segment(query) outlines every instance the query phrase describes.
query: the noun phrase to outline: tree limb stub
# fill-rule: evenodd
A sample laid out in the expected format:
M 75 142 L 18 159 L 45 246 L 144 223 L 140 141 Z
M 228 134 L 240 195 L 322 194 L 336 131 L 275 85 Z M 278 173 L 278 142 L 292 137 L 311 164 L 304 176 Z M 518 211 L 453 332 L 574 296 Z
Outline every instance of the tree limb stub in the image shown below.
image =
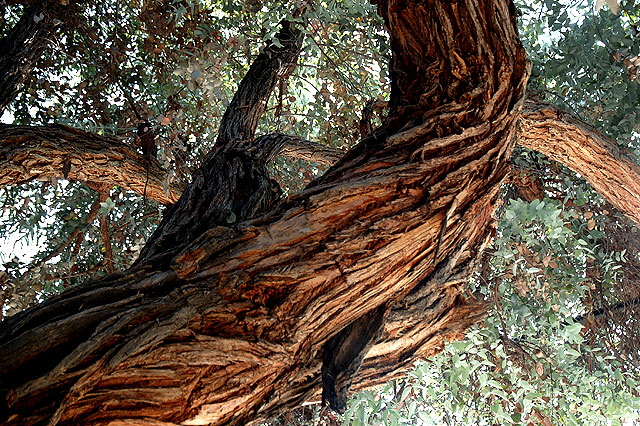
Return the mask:
M 155 262 L 150 258 L 130 270 L 68 291 L 8 320 L 0 330 L 0 389 L 5 389 L 5 425 L 99 425 L 143 424 L 148 418 L 165 425 L 241 425 L 276 413 L 318 393 L 323 349 L 327 341 L 368 312 L 396 300 L 380 337 L 367 353 L 361 372 L 352 382 L 359 387 L 381 380 L 374 372 L 390 373 L 421 355 L 435 353 L 446 338 L 461 336 L 482 308 L 462 297 L 462 287 L 489 238 L 492 218 L 514 140 L 515 127 L 528 74 L 528 64 L 517 36 L 510 1 L 410 2 L 389 0 L 379 6 L 389 29 L 395 57 L 392 67 L 395 77 L 411 71 L 416 82 L 400 81 L 393 88 L 397 103 L 386 126 L 373 133 L 307 189 L 272 207 L 254 206 L 236 223 L 204 223 L 198 233 L 170 241 L 174 256 Z M 255 160 L 238 155 L 218 165 L 228 175 L 218 180 L 231 194 L 243 190 L 240 171 Z M 219 198 L 196 192 L 182 199 L 195 203 L 199 196 L 215 207 Z M 251 184 L 251 192 L 238 195 L 245 198 L 264 188 Z M 438 84 L 432 85 L 429 78 L 439 69 Z M 204 181 L 189 188 L 207 189 Z
M 0 125 L 0 186 L 21 184 L 33 180 L 49 179 L 53 177 L 66 178 L 92 184 L 119 186 L 142 195 L 144 194 L 147 170 L 149 166 L 149 180 L 146 193 L 147 197 L 164 204 L 171 204 L 177 201 L 182 191 L 180 185 L 169 186 L 167 194 L 164 189 L 167 176 L 157 161 L 148 162 L 144 157 L 128 146 L 114 139 L 59 125 L 40 127 Z
M 545 154 L 549 158 L 562 164 L 584 177 L 596 191 L 640 226 L 640 167 L 626 157 L 618 147 L 614 141 L 602 135 L 594 128 L 569 114 L 565 113 L 550 105 L 527 101 L 520 120 L 520 132 L 518 136 L 518 143 L 523 146 Z

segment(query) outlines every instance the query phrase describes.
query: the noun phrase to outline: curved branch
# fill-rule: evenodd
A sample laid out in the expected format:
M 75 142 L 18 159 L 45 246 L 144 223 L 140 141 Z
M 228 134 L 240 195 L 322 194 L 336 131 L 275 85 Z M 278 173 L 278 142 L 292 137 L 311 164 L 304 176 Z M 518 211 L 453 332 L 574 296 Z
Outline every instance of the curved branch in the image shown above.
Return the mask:
M 144 194 L 148 163 L 144 157 L 126 145 L 113 138 L 106 137 L 59 125 L 43 127 L 30 126 L 0 125 L 0 187 L 13 184 L 20 184 L 33 180 L 47 179 L 53 177 L 65 178 L 94 184 L 119 186 L 142 195 Z M 170 187 L 166 194 L 164 188 L 167 175 L 157 161 L 152 161 L 149 167 L 149 180 L 146 192 L 148 198 L 164 204 L 171 204 L 177 201 L 182 191 L 181 187 Z
M 584 177 L 596 191 L 640 226 L 640 167 L 625 156 L 615 142 L 599 133 L 596 129 L 573 116 L 547 104 L 527 101 L 520 117 L 520 131 L 518 137 L 518 143 L 523 146 L 545 154 L 549 158 L 562 164 Z

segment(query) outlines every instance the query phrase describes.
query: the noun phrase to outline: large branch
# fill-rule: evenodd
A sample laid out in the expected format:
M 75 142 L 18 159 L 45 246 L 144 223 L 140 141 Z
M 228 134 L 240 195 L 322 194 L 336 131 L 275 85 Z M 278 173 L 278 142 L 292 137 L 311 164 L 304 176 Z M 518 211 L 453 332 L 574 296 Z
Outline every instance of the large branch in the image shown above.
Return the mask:
M 141 154 L 113 138 L 106 137 L 59 125 L 45 127 L 6 125 L 0 125 L 0 187 L 13 184 L 20 184 L 33 180 L 41 180 L 53 177 L 70 179 L 85 182 L 89 184 L 103 184 L 116 185 L 143 195 L 146 187 L 146 197 L 164 204 L 170 204 L 177 201 L 183 189 L 178 185 L 170 186 L 166 194 L 164 188 L 167 175 L 157 161 L 148 162 Z
M 527 60 L 517 37 L 512 5 L 505 0 L 410 2 L 391 0 L 380 3 L 394 50 L 393 75 L 412 81 L 396 81 L 394 99 L 399 99 L 386 126 L 372 134 L 305 190 L 274 207 L 254 204 L 262 175 L 255 175 L 255 159 L 237 155 L 217 164 L 221 179 L 191 184 L 199 190 L 190 196 L 180 216 L 172 213 L 177 226 L 200 217 L 199 232 L 173 240 L 167 251 L 122 274 L 75 288 L 5 322 L 0 330 L 0 389 L 4 389 L 6 425 L 205 424 L 238 425 L 273 414 L 318 393 L 324 344 L 382 305 L 396 303 L 378 340 L 365 358 L 361 385 L 381 380 L 375 373 L 385 374 L 407 365 L 412 358 L 438 351 L 445 338 L 459 337 L 484 309 L 462 298 L 463 285 L 490 236 L 490 225 L 514 140 L 516 122 L 528 74 Z M 238 204 L 217 223 L 202 215 L 216 209 L 224 214 L 226 199 L 209 196 L 228 192 Z M 224 185 L 214 193 L 204 183 Z M 199 195 L 211 206 L 199 210 Z
M 277 183 L 269 178 L 265 159 L 272 158 L 276 150 L 280 152 L 281 146 L 254 143 L 254 135 L 260 118 L 265 111 L 268 99 L 279 80 L 286 77 L 294 67 L 302 45 L 303 33 L 290 22 L 284 21 L 276 37 L 281 47 L 275 44 L 265 47 L 263 52 L 258 55 L 240 84 L 236 93 L 222 119 L 215 147 L 208 155 L 178 203 L 165 213 L 163 219 L 143 249 L 137 262 L 146 262 L 156 255 L 166 252 L 171 252 L 182 243 L 192 240 L 206 230 L 216 225 L 225 225 L 254 217 L 269 210 L 280 198 L 281 192 Z
M 585 178 L 596 191 L 640 226 L 640 167 L 625 156 L 615 142 L 604 136 L 594 128 L 569 114 L 565 113 L 550 105 L 527 101 L 520 120 L 520 131 L 518 137 L 518 143 L 523 146 L 535 150 L 564 165 Z
M 260 119 L 266 110 L 268 99 L 279 81 L 288 77 L 295 67 L 302 46 L 303 34 L 299 29 L 295 28 L 293 23 L 284 20 L 281 24 L 282 28 L 276 36 L 280 48 L 275 44 L 266 47 L 263 52 L 259 54 L 244 77 L 222 119 L 217 140 L 218 148 L 226 147 L 230 144 L 236 145 L 236 149 L 242 149 L 241 145 L 248 146 L 253 139 Z
M 56 1 L 44 1 L 26 8 L 21 18 L 15 25 L 0 41 L 0 113 L 7 105 L 14 100 L 21 85 L 27 80 L 33 67 L 51 41 L 57 25 L 61 21 L 56 19 L 64 8 Z

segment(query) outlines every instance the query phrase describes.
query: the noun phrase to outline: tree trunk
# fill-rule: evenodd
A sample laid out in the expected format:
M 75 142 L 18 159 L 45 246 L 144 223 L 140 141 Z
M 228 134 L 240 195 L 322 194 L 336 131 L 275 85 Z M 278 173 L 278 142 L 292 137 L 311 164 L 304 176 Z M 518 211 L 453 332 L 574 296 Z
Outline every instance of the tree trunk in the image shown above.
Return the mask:
M 5 322 L 0 331 L 0 384 L 6 403 L 3 412 L 6 425 L 164 425 L 241 424 L 272 416 L 320 393 L 323 363 L 341 383 L 324 383 L 324 389 L 341 395 L 352 381 L 356 389 L 379 383 L 417 359 L 439 351 L 445 339 L 459 338 L 483 314 L 483 306 L 462 296 L 464 285 L 489 238 L 500 184 L 505 176 L 529 67 L 517 36 L 513 6 L 506 0 L 422 2 L 393 0 L 376 2 L 391 36 L 393 85 L 389 119 L 304 191 L 278 203 L 278 190 L 266 174 L 264 159 L 272 155 L 267 146 L 255 146 L 253 113 L 233 120 L 242 125 L 226 127 L 218 144 L 178 203 L 169 210 L 136 266 L 125 272 L 70 290 Z M 357 320 L 366 315 L 382 328 L 361 333 L 376 341 L 354 341 L 352 330 L 363 328 Z M 299 37 L 285 23 L 281 35 L 292 42 L 270 56 L 292 55 Z M 263 70 L 271 76 L 285 72 L 282 66 Z M 242 84 L 256 84 L 251 69 Z M 256 108 L 268 94 L 262 94 L 250 104 Z

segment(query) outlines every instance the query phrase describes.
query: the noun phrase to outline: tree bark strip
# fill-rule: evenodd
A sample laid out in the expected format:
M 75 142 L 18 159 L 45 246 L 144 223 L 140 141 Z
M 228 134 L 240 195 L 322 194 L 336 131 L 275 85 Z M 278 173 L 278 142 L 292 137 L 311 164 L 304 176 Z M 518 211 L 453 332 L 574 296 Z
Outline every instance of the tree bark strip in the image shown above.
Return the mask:
M 517 37 L 512 5 L 503 0 L 410 2 L 389 0 L 378 4 L 391 35 L 393 90 L 391 114 L 387 122 L 305 190 L 260 216 L 269 206 L 250 198 L 265 187 L 252 182 L 265 182 L 252 157 L 240 155 L 217 162 L 214 154 L 204 170 L 217 169 L 226 176 L 190 185 L 181 213 L 171 210 L 165 230 L 186 229 L 127 272 L 71 290 L 4 322 L 0 334 L 0 389 L 5 389 L 5 424 L 97 425 L 148 424 L 222 424 L 237 425 L 275 414 L 319 392 L 321 352 L 326 342 L 360 317 L 386 303 L 397 301 L 379 340 L 370 350 L 361 374 L 372 384 L 375 366 L 380 374 L 402 367 L 417 356 L 438 351 L 445 337 L 459 337 L 477 317 L 470 315 L 479 306 L 461 297 L 463 285 L 487 242 L 500 185 L 505 176 L 529 67 Z M 194 227 L 193 218 L 211 211 L 225 212 L 227 199 L 212 197 L 206 184 L 218 184 L 244 204 L 230 208 L 237 220 L 222 216 Z M 198 196 L 210 204 L 204 209 L 194 203 Z M 398 364 L 380 363 L 387 353 Z M 247 178 L 251 192 L 241 191 Z M 405 318 L 404 311 L 420 315 Z

